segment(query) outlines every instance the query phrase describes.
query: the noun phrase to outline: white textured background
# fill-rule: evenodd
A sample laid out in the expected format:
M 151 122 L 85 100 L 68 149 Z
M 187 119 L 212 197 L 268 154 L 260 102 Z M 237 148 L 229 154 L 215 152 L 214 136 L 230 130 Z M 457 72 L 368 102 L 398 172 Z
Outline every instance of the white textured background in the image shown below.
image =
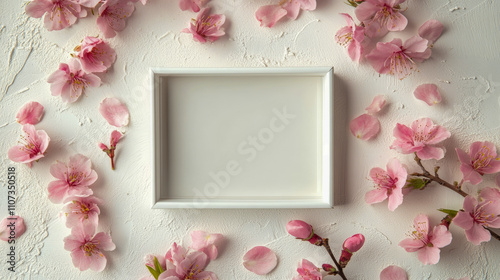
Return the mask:
M 500 242 L 495 240 L 480 246 L 469 245 L 462 229 L 452 226 L 453 242 L 441 251 L 441 260 L 437 265 L 423 266 L 415 255 L 407 253 L 397 245 L 410 229 L 414 217 L 420 213 L 428 214 L 435 225 L 442 216 L 436 208 L 461 208 L 463 199 L 458 195 L 440 187 L 429 187 L 426 191 L 410 193 L 395 212 L 389 212 L 385 203 L 371 206 L 364 203 L 364 194 L 372 188 L 367 173 L 374 166 L 384 167 L 390 158 L 396 156 L 413 170 L 417 170 L 411 155 L 400 155 L 388 148 L 393 139 L 392 130 L 397 122 L 408 124 L 420 117 L 428 117 L 452 131 L 452 137 L 445 142 L 448 152 L 445 160 L 438 161 L 441 176 L 450 181 L 461 179 L 454 147 L 466 149 L 474 141 L 493 141 L 500 146 L 500 2 L 491 0 L 477 1 L 453 0 L 409 0 L 406 15 L 410 21 L 407 30 L 390 36 L 409 38 L 425 20 L 434 18 L 444 22 L 445 32 L 435 45 L 431 59 L 420 65 L 419 72 L 402 81 L 386 76 L 380 77 L 369 65 L 352 63 L 343 48 L 334 43 L 334 33 L 346 23 L 337 13 L 354 11 L 340 0 L 319 0 L 316 12 L 302 12 L 297 21 L 283 21 L 271 29 L 261 28 L 253 15 L 257 8 L 273 1 L 211 0 L 215 12 L 227 15 L 227 36 L 213 44 L 197 44 L 189 34 L 179 32 L 195 14 L 180 11 L 175 0 L 152 0 L 145 6 L 138 4 L 124 31 L 109 42 L 117 51 L 117 62 L 104 77 L 102 87 L 88 89 L 86 95 L 72 105 L 64 104 L 59 97 L 51 96 L 46 78 L 63 62 L 68 62 L 70 52 L 86 35 L 99 35 L 94 16 L 82 19 L 69 29 L 49 33 L 42 25 L 42 20 L 27 18 L 23 1 L 1 0 L 0 19 L 0 110 L 1 160 L 0 217 L 7 215 L 5 186 L 8 166 L 16 166 L 19 189 L 17 213 L 25 218 L 29 230 L 18 240 L 17 253 L 20 257 L 15 275 L 7 271 L 6 258 L 7 244 L 0 244 L 0 278 L 39 279 L 137 279 L 148 274 L 141 261 L 146 253 L 164 253 L 173 241 L 188 243 L 187 232 L 197 229 L 222 233 L 228 238 L 219 258 L 207 267 L 222 279 L 291 279 L 299 259 L 306 258 L 318 265 L 329 260 L 323 249 L 296 241 L 285 232 L 285 224 L 292 219 L 303 219 L 314 225 L 318 234 L 329 238 L 338 255 L 343 239 L 358 232 L 366 236 L 365 246 L 353 259 L 346 271 L 348 279 L 377 279 L 381 270 L 392 263 L 405 268 L 411 279 L 444 279 L 469 276 L 473 279 L 500 279 Z M 335 66 L 335 91 L 345 97 L 347 104 L 347 121 L 359 115 L 377 93 L 386 95 L 390 103 L 380 116 L 382 127 L 380 135 L 372 142 L 357 141 L 346 129 L 345 184 L 336 194 L 343 202 L 329 210 L 150 210 L 150 109 L 148 88 L 150 67 L 272 67 Z M 72 265 L 69 253 L 63 249 L 63 240 L 70 232 L 58 217 L 61 206 L 52 204 L 47 197 L 47 186 L 50 181 L 49 166 L 56 160 L 67 161 L 69 156 L 78 152 L 90 157 L 99 177 L 93 188 L 96 195 L 107 202 L 101 207 L 100 230 L 110 231 L 117 250 L 106 253 L 109 265 L 103 273 L 80 272 Z M 7 159 L 7 150 L 16 143 L 21 130 L 15 119 L 16 112 L 25 102 L 34 100 L 44 104 L 46 112 L 44 119 L 36 127 L 47 131 L 51 140 L 46 156 L 30 169 Z M 116 96 L 129 106 L 131 122 L 117 151 L 117 171 L 111 172 L 107 155 L 98 149 L 97 142 L 107 141 L 112 129 L 98 113 L 98 105 L 103 98 Z M 255 276 L 240 265 L 243 254 L 255 245 L 267 245 L 279 255 L 279 266 L 268 276 Z M 412 91 L 421 83 L 436 83 L 445 99 L 439 106 L 430 107 L 413 97 Z M 485 185 L 492 184 L 493 177 L 485 175 Z

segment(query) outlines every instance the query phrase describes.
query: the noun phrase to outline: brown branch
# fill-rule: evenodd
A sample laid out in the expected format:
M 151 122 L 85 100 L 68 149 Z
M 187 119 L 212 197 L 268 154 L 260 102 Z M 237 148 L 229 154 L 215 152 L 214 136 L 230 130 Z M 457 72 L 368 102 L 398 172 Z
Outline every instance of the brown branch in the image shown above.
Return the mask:
M 461 184 L 459 185 L 453 185 L 442 179 L 438 176 L 438 173 L 439 167 L 435 167 L 435 175 L 430 174 L 423 165 L 420 158 L 415 154 L 415 160 L 420 167 L 422 169 L 423 173 L 413 173 L 410 175 L 414 176 L 423 177 L 429 179 L 431 183 L 433 181 L 459 194 L 464 197 L 468 196 L 468 194 L 461 190 Z M 485 227 L 484 228 L 489 231 L 492 237 L 500 241 L 500 235 L 497 234 L 490 229 Z
M 347 280 L 347 279 L 344 273 L 343 274 L 343 270 L 339 263 L 337 261 L 329 245 L 329 243 L 328 238 L 324 238 L 323 241 L 323 245 L 332 259 L 337 268 L 338 274 L 342 279 Z

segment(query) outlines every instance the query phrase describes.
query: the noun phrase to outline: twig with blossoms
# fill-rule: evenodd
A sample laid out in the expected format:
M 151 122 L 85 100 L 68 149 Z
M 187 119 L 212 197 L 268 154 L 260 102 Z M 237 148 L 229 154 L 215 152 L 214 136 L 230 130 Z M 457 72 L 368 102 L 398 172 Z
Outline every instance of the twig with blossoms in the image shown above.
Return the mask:
M 323 264 L 322 269 L 329 275 L 339 275 L 344 280 L 348 280 L 343 270 L 349 262 L 353 254 L 359 250 L 364 245 L 365 237 L 361 234 L 356 234 L 348 238 L 344 241 L 341 256 L 339 262 L 335 257 L 329 244 L 329 238 L 322 238 L 314 233 L 313 227 L 309 224 L 300 220 L 291 220 L 286 226 L 287 232 L 291 235 L 303 241 L 307 241 L 314 245 L 324 247 L 335 265 L 335 267 L 329 264 Z M 292 279 L 297 280 L 307 280 L 311 279 L 320 280 L 322 279 L 322 275 L 317 267 L 307 260 L 303 259 L 299 265 L 297 272 L 300 274 Z

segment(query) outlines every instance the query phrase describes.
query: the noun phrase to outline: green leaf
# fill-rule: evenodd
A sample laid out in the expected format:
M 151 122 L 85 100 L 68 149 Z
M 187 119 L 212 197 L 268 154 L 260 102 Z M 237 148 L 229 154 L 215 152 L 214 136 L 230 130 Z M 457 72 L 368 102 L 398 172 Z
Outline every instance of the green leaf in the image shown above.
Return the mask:
M 407 180 L 408 184 L 408 186 L 412 187 L 414 189 L 423 189 L 426 185 L 430 183 L 430 181 L 426 179 L 418 178 L 409 178 L 411 179 Z
M 161 273 L 159 273 L 155 270 L 149 266 L 146 265 L 146 266 L 152 275 L 155 279 L 159 279 L 158 278 L 160 274 Z
M 457 214 L 460 211 L 448 209 L 444 209 L 440 208 L 442 209 L 438 209 L 438 211 L 442 212 L 448 215 L 453 219 Z
M 160 274 L 164 272 L 156 256 L 154 259 L 155 268 L 158 273 L 159 271 L 159 275 Z

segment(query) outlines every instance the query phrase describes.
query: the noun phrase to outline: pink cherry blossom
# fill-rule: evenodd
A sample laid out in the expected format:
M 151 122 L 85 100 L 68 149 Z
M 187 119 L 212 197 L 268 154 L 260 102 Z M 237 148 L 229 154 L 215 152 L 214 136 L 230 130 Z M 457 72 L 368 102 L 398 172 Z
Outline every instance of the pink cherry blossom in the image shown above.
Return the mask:
M 76 59 L 71 59 L 69 64 L 61 63 L 58 70 L 51 74 L 47 80 L 51 85 L 51 91 L 53 96 L 57 96 L 60 95 L 63 101 L 71 103 L 75 102 L 81 95 L 87 87 L 97 87 L 100 85 L 101 81 L 99 77 L 93 74 L 87 74 L 82 70 L 80 62 Z
M 71 252 L 71 255 L 74 266 L 78 268 L 80 271 L 84 271 L 90 268 L 91 270 L 99 272 L 105 269 L 107 260 L 102 251 L 113 251 L 116 247 L 112 241 L 110 235 L 103 232 L 100 232 L 94 235 L 95 230 L 91 227 L 76 226 L 72 228 L 71 235 L 64 238 L 64 249 Z
M 403 201 L 403 195 L 402 188 L 405 186 L 408 173 L 398 159 L 394 158 L 387 163 L 387 171 L 377 167 L 370 169 L 370 176 L 375 184 L 375 190 L 372 190 L 365 194 L 365 199 L 366 203 L 371 204 L 381 202 L 388 198 L 388 206 L 389 210 L 394 211 Z
M 34 125 L 40 122 L 40 121 L 44 114 L 44 108 L 40 103 L 33 101 L 32 101 L 23 105 L 18 112 L 16 116 L 16 121 L 22 125 L 26 124 L 30 124 Z
M 100 104 L 99 111 L 109 124 L 116 127 L 122 127 L 128 125 L 129 119 L 129 112 L 127 106 L 121 102 L 116 98 L 105 98 Z
M 322 279 L 322 275 L 319 268 L 309 261 L 305 259 L 302 259 L 298 266 L 297 271 L 299 275 L 298 276 L 294 276 L 293 280 L 320 280 Z
M 92 8 L 96 7 L 101 1 L 102 0 L 70 0 L 80 5 L 85 7 Z
M 256 246 L 248 251 L 243 257 L 243 264 L 246 269 L 258 275 L 265 275 L 269 273 L 276 267 L 277 263 L 277 257 L 275 253 L 267 247 L 261 246 Z
M 100 211 L 98 204 L 102 204 L 103 201 L 93 196 L 86 197 L 77 197 L 71 198 L 69 203 L 64 206 L 63 211 L 66 217 L 66 225 L 68 228 L 72 228 L 76 226 L 81 226 L 97 228 Z
M 278 20 L 282 19 L 286 15 L 289 19 L 295 20 L 298 16 L 300 10 L 316 10 L 316 0 L 283 0 L 278 3 L 279 4 L 262 6 L 255 13 L 257 20 L 261 22 L 261 26 L 268 27 L 273 27 Z
M 208 41 L 213 42 L 217 40 L 222 36 L 225 35 L 224 29 L 221 27 L 225 21 L 225 16 L 221 14 L 210 14 L 210 8 L 205 8 L 198 14 L 197 18 L 192 20 L 189 27 L 182 30 L 182 32 L 186 33 L 190 33 L 193 35 L 193 39 L 198 42 L 203 43 Z
M 75 197 L 86 197 L 92 195 L 93 191 L 88 187 L 97 180 L 97 174 L 91 167 L 91 160 L 81 154 L 77 154 L 70 157 L 68 164 L 59 161 L 51 165 L 50 172 L 57 180 L 50 182 L 48 187 L 49 199 L 54 203 L 66 202 Z
M 45 13 L 44 20 L 44 26 L 48 31 L 61 30 L 74 24 L 78 18 L 86 17 L 87 11 L 83 8 L 75 0 L 35 0 L 30 2 L 29 2 L 25 9 L 26 14 L 34 18 L 41 18 Z
M 280 4 L 287 12 L 287 17 L 293 20 L 297 18 L 300 11 L 301 10 L 307 10 L 311 11 L 316 9 L 316 0 L 281 0 Z
M 168 270 L 161 274 L 158 280 L 175 280 L 177 279 L 182 280 L 186 279 L 199 280 L 218 280 L 217 276 L 212 272 L 204 270 L 208 263 L 208 256 L 202 252 L 197 251 L 187 254 L 185 257 L 175 268 Z
M 377 43 L 376 48 L 371 51 L 366 57 L 368 61 L 377 72 L 381 74 L 387 74 L 394 75 L 399 79 L 403 79 L 415 71 L 417 68 L 416 62 L 421 62 L 429 58 L 431 54 L 431 50 L 427 47 L 428 41 L 418 36 L 414 36 L 403 42 L 398 38 L 394 39 L 390 42 L 385 43 L 381 42 Z
M 184 248 L 183 247 L 178 245 L 174 242 L 170 249 L 166 252 L 165 259 L 176 267 L 180 265 L 180 264 L 186 257 L 188 253 L 188 251 Z
M 261 23 L 260 26 L 265 27 L 269 27 L 269 28 L 273 27 L 276 23 L 278 21 L 282 18 L 287 14 L 287 10 L 283 9 L 280 5 L 265 5 L 267 6 L 262 6 L 256 11 L 255 15 L 258 21 Z
M 500 208 L 500 189 L 492 187 L 487 187 L 483 189 L 482 189 L 479 197 L 481 202 L 486 201 L 491 201 L 495 204 L 499 205 Z
M 103 143 L 99 143 L 99 147 L 110 157 L 112 170 L 116 169 L 115 168 L 114 159 L 116 146 L 119 140 L 121 139 L 122 135 L 119 131 L 115 130 L 111 133 L 110 141 L 110 145 L 109 147 Z
M 495 144 L 491 142 L 486 141 L 484 142 L 476 142 L 472 143 L 469 149 L 469 154 L 456 147 L 456 151 L 461 163 L 460 169 L 463 175 L 464 182 L 469 182 L 474 185 L 476 185 L 482 182 L 482 175 L 487 174 L 493 174 L 500 171 L 500 159 L 497 155 Z
M 374 137 L 379 133 L 380 129 L 380 124 L 379 120 L 375 117 L 371 115 L 366 114 L 362 114 L 362 115 L 354 119 L 350 123 L 350 130 L 353 135 L 358 138 L 366 141 Z
M 437 20 L 432 19 L 427 21 L 418 29 L 418 35 L 423 38 L 428 40 L 429 41 L 429 45 L 432 46 L 436 40 L 440 37 L 442 33 L 444 28 L 442 23 Z
M 408 277 L 406 271 L 400 267 L 392 265 L 391 265 L 382 270 L 380 274 L 380 280 L 408 280 Z
M 385 96 L 383 95 L 379 95 L 375 96 L 371 104 L 367 107 L 365 109 L 368 114 L 374 114 L 380 111 L 385 106 L 386 102 Z
M 158 262 L 164 271 L 165 270 L 167 269 L 165 257 L 157 254 L 149 254 L 144 257 L 144 264 L 152 268 L 155 268 L 155 263 L 154 259 L 156 258 L 158 261 Z
M 116 59 L 116 53 L 114 49 L 109 46 L 109 44 L 101 39 L 94 37 L 88 36 L 83 39 L 81 44 L 74 49 L 77 51 L 76 58 L 77 56 L 80 60 L 83 70 L 88 73 L 99 72 L 104 72 L 113 64 Z
M 203 252 L 208 256 L 210 260 L 216 259 L 218 255 L 218 250 L 216 246 L 221 242 L 223 238 L 223 234 L 209 234 L 203 231 L 192 231 L 191 234 L 192 242 L 190 246 L 192 249 Z
M 339 258 L 339 263 L 342 268 L 346 267 L 352 256 L 355 252 L 359 251 L 364 244 L 365 240 L 365 237 L 361 234 L 356 234 L 346 239 L 343 244 L 343 248 L 340 259 Z
M 26 226 L 25 225 L 24 220 L 22 217 L 15 215 L 11 215 L 13 216 L 8 216 L 1 221 L 0 224 L 0 240 L 6 241 L 12 244 L 12 240 L 11 242 L 8 241 L 19 238 L 26 230 Z
M 44 130 L 36 130 L 34 126 L 30 124 L 24 124 L 22 128 L 24 135 L 21 135 L 21 140 L 17 142 L 20 144 L 9 149 L 8 154 L 9 159 L 15 162 L 24 163 L 29 167 L 31 167 L 34 161 L 38 161 L 40 158 L 44 157 L 45 152 L 50 142 L 50 138 Z
M 99 11 L 99 16 L 97 19 L 97 25 L 100 31 L 103 32 L 105 38 L 112 38 L 116 36 L 117 32 L 122 31 L 126 26 L 126 18 L 130 17 L 134 11 L 135 7 L 133 3 L 129 0 L 107 0 L 100 6 Z
M 205 5 L 208 0 L 179 0 L 179 6 L 182 11 L 188 10 L 192 10 L 194 12 L 199 12 L 201 7 Z
M 432 106 L 441 102 L 442 98 L 436 85 L 434 84 L 422 84 L 417 87 L 414 92 L 414 96 L 418 99 L 423 101 L 429 105 L 430 106 Z
M 388 31 L 401 31 L 406 28 L 408 21 L 405 16 L 400 13 L 401 8 L 400 4 L 406 1 L 404 0 L 366 0 L 357 6 L 355 10 L 356 17 L 365 24 L 365 26 L 375 31 L 369 33 L 380 33 L 380 35 L 384 35 Z M 376 35 L 374 34 L 370 36 Z
M 352 18 L 349 14 L 341 13 L 341 15 L 346 19 L 347 25 L 338 30 L 335 36 L 336 42 L 342 46 L 347 46 L 348 53 L 350 58 L 354 61 L 359 63 L 363 55 L 363 48 L 362 43 L 365 37 L 364 32 L 364 27 L 355 24 Z
M 399 123 L 396 126 L 393 133 L 396 138 L 390 148 L 404 154 L 416 153 L 418 157 L 425 160 L 430 159 L 442 159 L 445 152 L 443 148 L 431 146 L 439 143 L 451 136 L 450 132 L 443 127 L 436 125 L 428 118 L 422 118 L 415 121 L 411 124 L 411 128 Z
M 405 239 L 398 244 L 408 252 L 418 252 L 418 259 L 424 264 L 436 264 L 440 258 L 440 248 L 444 247 L 450 244 L 452 239 L 452 235 L 444 225 L 435 226 L 431 232 L 428 218 L 426 215 L 420 214 L 414 220 L 414 229 L 411 233 L 409 238 Z
M 500 204 L 498 201 L 490 200 L 484 200 L 480 202 L 475 198 L 471 196 L 467 196 L 464 200 L 463 206 L 463 210 L 459 212 L 453 220 L 453 223 L 465 230 L 467 240 L 475 245 L 479 245 L 480 243 L 489 241 L 491 239 L 491 235 L 489 231 L 485 229 L 485 227 L 494 228 L 500 228 Z
M 306 239 L 310 238 L 313 234 L 313 227 L 309 224 L 303 221 L 299 220 L 291 220 L 293 221 L 288 222 L 286 226 L 286 229 L 289 234 L 299 239 Z

